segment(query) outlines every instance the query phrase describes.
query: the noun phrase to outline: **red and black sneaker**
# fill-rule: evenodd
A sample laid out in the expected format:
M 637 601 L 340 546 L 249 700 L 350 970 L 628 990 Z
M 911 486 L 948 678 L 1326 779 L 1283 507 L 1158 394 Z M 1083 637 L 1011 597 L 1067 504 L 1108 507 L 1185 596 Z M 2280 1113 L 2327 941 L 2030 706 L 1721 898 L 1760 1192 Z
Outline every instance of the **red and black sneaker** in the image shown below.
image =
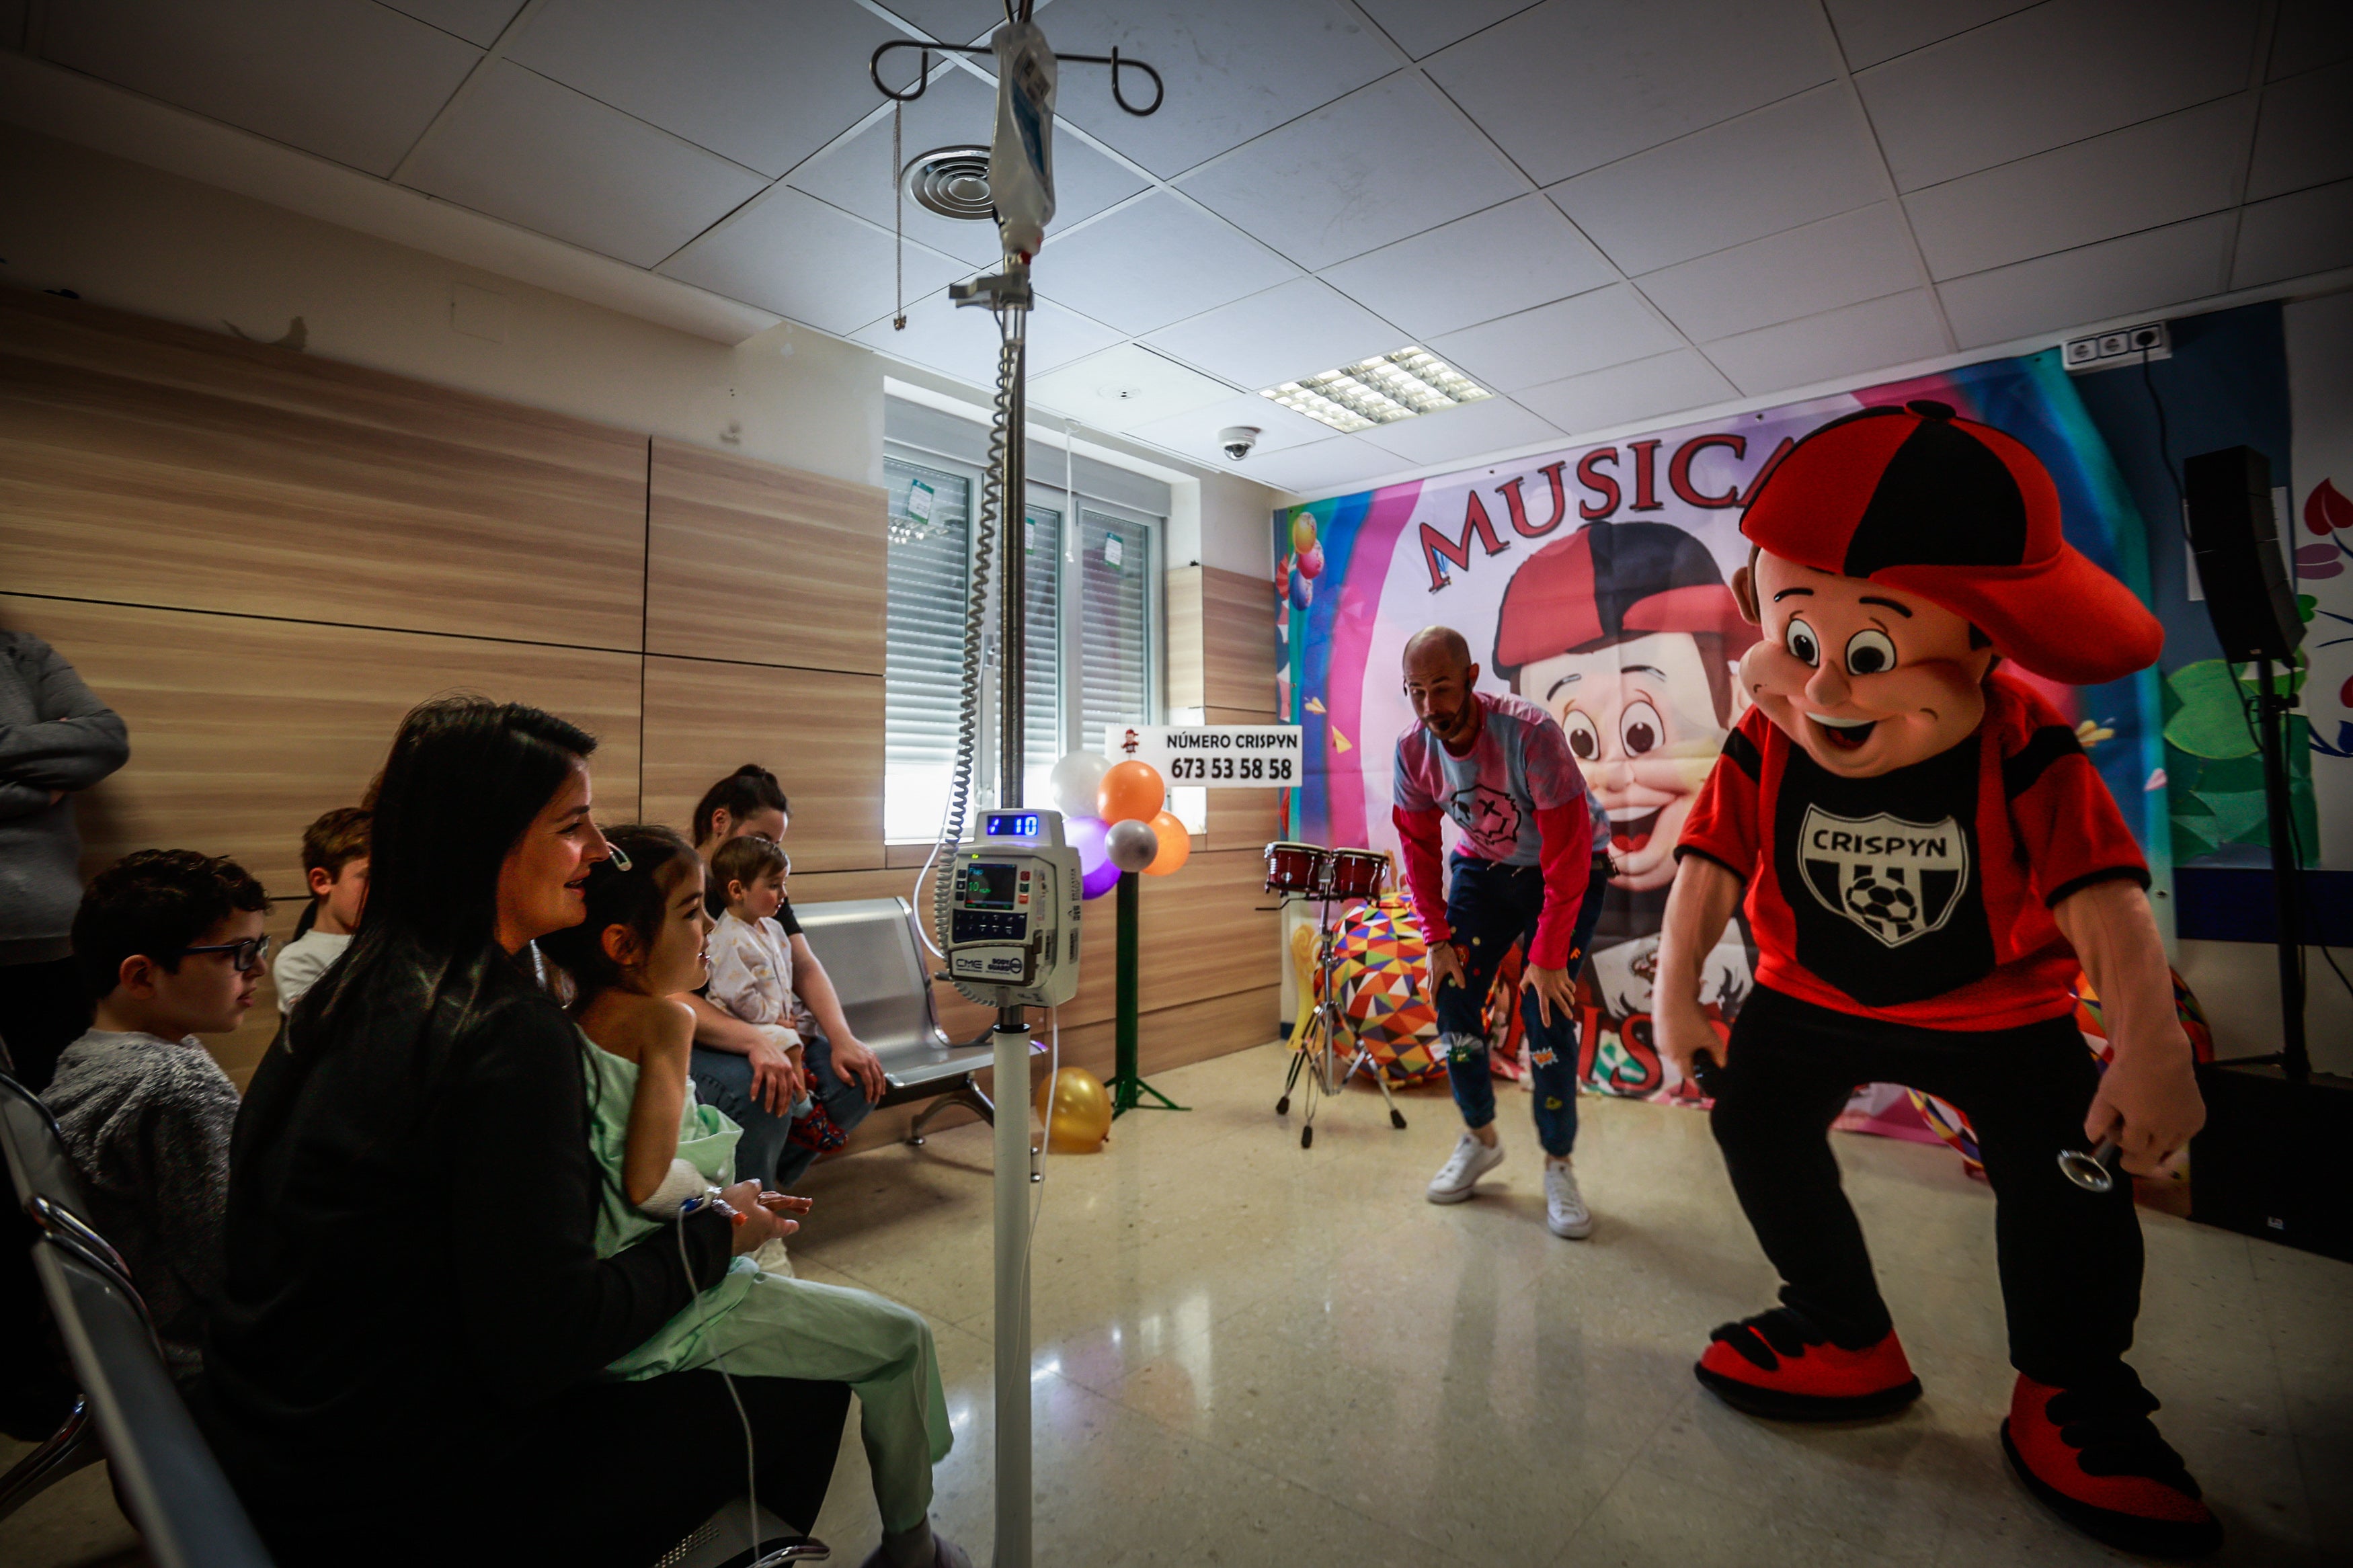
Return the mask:
M 1699 1381 L 1731 1406 L 1757 1416 L 1792 1421 L 1831 1421 L 1866 1418 L 1895 1412 L 1916 1399 L 1923 1391 L 1893 1330 L 1866 1349 L 1841 1348 L 1803 1314 L 1784 1306 L 1716 1329 L 1694 1372 Z
M 2148 1417 L 2160 1405 L 2128 1370 L 2112 1387 L 2063 1389 L 2018 1377 L 2010 1417 L 2000 1426 L 2004 1450 L 2014 1470 L 2031 1491 L 2068 1522 L 2105 1545 L 2145 1555 L 2172 1558 L 2200 1556 L 2219 1549 L 2223 1533 L 2179 1454 L 2167 1444 Z
M 828 1152 L 843 1146 L 848 1142 L 848 1134 L 830 1115 L 822 1103 L 812 1097 L 810 1110 L 791 1124 L 786 1137 L 791 1143 L 820 1152 Z

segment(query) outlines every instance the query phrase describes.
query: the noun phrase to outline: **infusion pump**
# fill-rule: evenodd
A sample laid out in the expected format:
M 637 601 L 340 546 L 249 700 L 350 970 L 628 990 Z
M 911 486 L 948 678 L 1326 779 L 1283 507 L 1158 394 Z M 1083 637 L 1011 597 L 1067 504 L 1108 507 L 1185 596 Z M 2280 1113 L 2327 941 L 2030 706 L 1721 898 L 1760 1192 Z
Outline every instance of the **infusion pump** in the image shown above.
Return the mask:
M 1052 810 L 1020 809 L 983 812 L 980 837 L 961 846 L 953 868 L 950 915 L 945 947 L 949 976 L 966 998 L 990 1006 L 1054 1006 L 1069 1000 L 1077 990 L 1082 888 L 1079 854 L 1063 843 L 1061 815 Z

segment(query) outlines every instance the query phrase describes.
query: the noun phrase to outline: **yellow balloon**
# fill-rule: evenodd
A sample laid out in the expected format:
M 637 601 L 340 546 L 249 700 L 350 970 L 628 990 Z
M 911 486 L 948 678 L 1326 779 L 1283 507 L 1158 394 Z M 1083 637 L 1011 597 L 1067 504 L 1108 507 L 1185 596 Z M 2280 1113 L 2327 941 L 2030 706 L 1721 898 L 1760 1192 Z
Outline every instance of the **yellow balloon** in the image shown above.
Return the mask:
M 1291 535 L 1293 551 L 1303 554 L 1315 545 L 1318 536 L 1316 521 L 1311 512 L 1302 510 L 1294 514 L 1292 522 Z
M 1087 1069 L 1067 1067 L 1039 1084 L 1035 1107 L 1048 1129 L 1048 1149 L 1056 1153 L 1092 1152 L 1100 1148 L 1108 1135 L 1113 1119 L 1110 1097 L 1103 1084 Z
M 1163 810 L 1152 818 L 1151 824 L 1160 847 L 1156 858 L 1144 869 L 1146 875 L 1166 876 L 1177 871 L 1186 864 L 1190 853 L 1190 836 L 1183 822 L 1172 813 Z

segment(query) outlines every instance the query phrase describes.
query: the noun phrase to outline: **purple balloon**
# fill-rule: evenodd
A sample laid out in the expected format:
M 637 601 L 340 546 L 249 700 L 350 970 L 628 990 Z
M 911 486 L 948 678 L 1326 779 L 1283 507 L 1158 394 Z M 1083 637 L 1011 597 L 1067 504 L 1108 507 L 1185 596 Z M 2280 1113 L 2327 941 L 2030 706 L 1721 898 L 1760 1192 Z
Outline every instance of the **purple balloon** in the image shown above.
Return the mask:
M 1065 818 L 1063 825 L 1066 845 L 1079 852 L 1082 872 L 1092 872 L 1096 868 L 1109 863 L 1106 838 L 1108 825 L 1100 818 L 1092 816 L 1072 816 Z
M 1311 580 L 1294 565 L 1290 583 L 1290 600 L 1293 606 L 1301 611 L 1308 609 L 1312 602 L 1313 589 Z
M 1100 866 L 1084 873 L 1082 884 L 1082 898 L 1086 900 L 1096 899 L 1111 891 L 1117 886 L 1121 873 L 1118 867 L 1106 858 Z

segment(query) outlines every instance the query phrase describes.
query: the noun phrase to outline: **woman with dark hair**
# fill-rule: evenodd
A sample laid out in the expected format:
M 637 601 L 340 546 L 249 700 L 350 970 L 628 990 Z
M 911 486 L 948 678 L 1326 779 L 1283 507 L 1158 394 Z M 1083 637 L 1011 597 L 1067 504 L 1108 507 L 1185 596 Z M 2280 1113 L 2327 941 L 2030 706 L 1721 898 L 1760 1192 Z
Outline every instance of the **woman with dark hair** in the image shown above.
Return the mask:
M 304 997 L 255 1074 L 235 1134 L 226 1226 L 227 1278 L 213 1317 L 201 1418 L 280 1563 L 560 1561 L 640 1567 L 681 1539 L 744 1485 L 746 1434 L 721 1376 L 695 1371 L 624 1384 L 601 1374 L 780 1227 L 748 1182 L 728 1191 L 734 1215 L 710 1207 L 606 1259 L 596 1255 L 601 1177 L 589 1146 L 583 1039 L 533 978 L 526 944 L 584 919 L 586 879 L 609 851 L 591 817 L 590 735 L 529 707 L 454 698 L 410 712 L 388 754 L 375 805 L 369 914 L 347 955 Z M 822 1502 L 847 1406 L 845 1385 L 750 1377 L 735 1382 L 754 1434 L 760 1500 L 803 1529 Z
M 699 994 L 685 997 L 697 1019 L 691 1068 L 698 1093 L 744 1128 L 738 1169 L 771 1178 L 779 1189 L 791 1186 L 816 1157 L 816 1148 L 791 1140 L 790 1107 L 798 1097 L 800 1073 L 760 1028 L 735 1018 Z M 773 915 L 790 942 L 794 989 L 807 1016 L 793 1025 L 804 1038 L 807 1089 L 844 1132 L 859 1125 L 887 1089 L 883 1071 L 872 1051 L 854 1037 L 829 978 L 800 928 L 787 899 Z M 781 843 L 789 823 L 789 803 L 774 773 L 748 763 L 710 786 L 696 806 L 690 834 L 707 868 L 721 843 L 753 834 Z M 724 888 L 711 888 L 714 918 L 724 905 Z

